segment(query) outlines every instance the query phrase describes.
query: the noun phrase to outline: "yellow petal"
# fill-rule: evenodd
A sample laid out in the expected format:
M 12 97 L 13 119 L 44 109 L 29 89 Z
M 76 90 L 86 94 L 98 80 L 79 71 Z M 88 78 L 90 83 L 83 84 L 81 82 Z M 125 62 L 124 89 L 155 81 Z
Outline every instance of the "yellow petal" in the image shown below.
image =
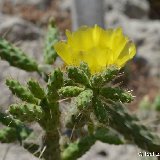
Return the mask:
M 57 42 L 54 46 L 54 48 L 59 55 L 65 63 L 70 64 L 72 64 L 72 60 L 71 51 L 69 50 L 69 46 L 64 42 Z
M 100 27 L 96 25 L 92 27 L 83 26 L 81 27 L 76 31 L 72 33 L 70 31 L 66 31 L 67 41 L 65 42 L 58 42 L 55 46 L 55 48 L 60 57 L 69 65 L 75 65 L 77 66 L 83 61 L 87 63 L 92 73 L 93 74 L 97 72 L 100 72 L 110 65 L 115 65 L 119 67 L 121 67 L 129 60 L 134 56 L 136 51 L 135 46 L 132 42 L 129 41 L 128 37 L 125 36 L 122 31 L 122 28 L 111 29 L 105 30 Z
M 123 67 L 126 62 L 131 59 L 132 59 L 136 52 L 136 49 L 134 43 L 133 44 L 130 40 L 125 46 L 118 57 L 116 64 L 121 67 Z

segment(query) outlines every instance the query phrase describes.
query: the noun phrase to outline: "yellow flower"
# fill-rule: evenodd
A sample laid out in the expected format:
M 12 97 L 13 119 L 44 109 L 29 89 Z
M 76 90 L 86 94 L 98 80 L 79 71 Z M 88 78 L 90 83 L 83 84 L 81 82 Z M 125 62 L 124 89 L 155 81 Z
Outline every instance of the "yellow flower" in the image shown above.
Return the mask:
M 135 55 L 136 51 L 134 43 L 131 42 L 127 37 L 123 35 L 122 30 L 121 28 L 111 29 L 105 30 L 96 25 L 94 27 L 90 27 L 84 26 L 80 28 L 76 31 L 72 33 L 68 30 L 66 31 L 67 41 L 65 41 L 57 42 L 54 46 L 55 49 L 58 54 L 63 60 L 67 65 L 72 65 L 79 66 L 79 65 L 82 61 L 88 64 L 92 74 L 103 71 L 106 67 L 113 65 L 115 65 L 119 68 L 123 67 L 126 62 L 131 59 Z

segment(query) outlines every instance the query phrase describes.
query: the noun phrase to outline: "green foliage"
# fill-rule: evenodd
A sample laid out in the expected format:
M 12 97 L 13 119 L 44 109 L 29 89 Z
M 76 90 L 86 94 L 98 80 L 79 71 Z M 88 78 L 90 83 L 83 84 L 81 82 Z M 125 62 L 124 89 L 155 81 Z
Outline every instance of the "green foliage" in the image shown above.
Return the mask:
M 94 110 L 94 112 L 99 122 L 103 123 L 104 122 L 105 123 L 109 121 L 109 114 L 106 109 L 102 102 L 98 99 L 100 98 L 98 98 L 93 101 L 94 105 L 93 104 Z
M 14 142 L 17 138 L 16 134 L 16 130 L 13 128 L 7 127 L 5 128 L 0 130 L 0 139 L 1 143 L 9 143 Z
M 107 129 L 102 128 L 98 128 L 95 132 L 96 133 L 92 134 L 80 139 L 73 143 L 70 143 L 68 147 L 66 148 L 62 154 L 62 160 L 77 160 L 77 158 L 81 157 L 85 152 L 89 150 L 92 145 L 98 140 L 105 143 L 114 144 L 122 144 L 123 142 L 115 133 L 111 132 Z
M 74 81 L 75 83 L 79 83 L 85 85 L 90 86 L 90 82 L 88 77 L 84 71 L 77 67 L 75 67 L 71 66 L 67 68 L 68 77 Z
M 74 97 L 79 95 L 84 89 L 85 88 L 81 88 L 76 86 L 67 86 L 65 87 L 61 87 L 63 88 L 59 89 L 58 93 L 60 96 L 61 97 Z
M 48 81 L 47 88 L 47 96 L 49 101 L 51 102 L 56 100 L 57 98 L 58 100 L 58 89 L 60 89 L 62 87 L 63 83 L 63 76 L 62 72 L 58 69 L 57 69 L 53 71 L 50 76 Z
M 93 95 L 93 91 L 89 89 L 88 89 L 84 91 L 79 94 L 76 98 L 77 107 L 81 110 L 84 109 L 90 105 L 92 101 Z
M 38 106 L 34 104 L 30 104 L 28 103 L 26 104 L 15 104 L 11 105 L 9 110 L 10 114 L 14 116 L 22 121 L 32 122 L 35 121 L 39 121 L 44 115 L 44 113 L 41 107 L 42 106 Z
M 116 87 L 117 88 L 106 87 L 104 89 L 103 87 L 100 91 L 100 94 L 106 98 L 107 99 L 111 99 L 116 102 L 117 101 L 124 103 L 128 103 L 132 101 L 133 101 L 133 96 L 128 92 Z
M 57 57 L 57 54 L 55 50 L 54 49 L 54 45 L 59 39 L 59 32 L 55 25 L 55 22 L 52 20 L 51 20 L 48 26 L 48 31 L 46 37 L 45 43 L 44 54 L 44 59 L 46 64 L 53 64 Z
M 29 80 L 27 84 L 28 84 L 28 87 L 30 91 L 34 96 L 35 97 L 39 99 L 43 99 L 45 97 L 45 93 L 43 89 L 37 81 L 30 79 L 32 80 Z
M 109 122 L 110 127 L 114 128 L 115 129 L 123 135 L 128 140 L 134 143 L 144 150 L 147 150 L 151 152 L 155 152 L 160 150 L 160 138 L 154 134 L 149 131 L 144 125 L 141 125 L 138 119 L 132 116 L 125 110 L 124 106 L 120 103 L 113 103 L 109 105 L 105 104 L 107 103 L 102 103 L 106 106 L 106 109 L 110 115 Z
M 88 65 L 86 64 L 88 63 L 81 62 L 80 64 L 80 68 L 89 78 L 91 75 Z
M 38 104 L 38 99 L 34 97 L 30 91 L 25 87 L 22 85 L 17 81 L 13 79 L 7 79 L 6 81 L 6 85 L 7 85 L 14 95 L 15 95 L 23 101 L 30 102 L 28 103 Z
M 31 134 L 32 130 L 25 126 L 23 123 L 16 119 L 14 119 L 10 116 L 7 114 L 0 112 L 0 122 L 5 126 L 6 126 L 8 127 L 1 130 L 1 134 L 0 141 L 4 143 L 7 143 L 12 142 L 18 140 L 21 144 L 22 140 L 24 140 Z
M 26 57 L 28 56 L 24 54 L 23 51 L 22 51 L 18 48 L 12 45 L 7 41 L 1 38 L 0 39 L 0 58 L 1 56 L 2 60 L 6 60 L 10 65 L 27 71 L 29 72 L 38 71 L 38 66 L 35 60 L 33 60 L 33 58 Z
M 101 73 L 96 74 L 91 77 L 91 80 L 92 86 L 98 86 L 100 87 L 111 81 L 115 78 L 119 71 L 118 68 L 117 68 L 113 66 L 112 66 L 108 68 L 105 69 L 107 70 L 105 70 Z

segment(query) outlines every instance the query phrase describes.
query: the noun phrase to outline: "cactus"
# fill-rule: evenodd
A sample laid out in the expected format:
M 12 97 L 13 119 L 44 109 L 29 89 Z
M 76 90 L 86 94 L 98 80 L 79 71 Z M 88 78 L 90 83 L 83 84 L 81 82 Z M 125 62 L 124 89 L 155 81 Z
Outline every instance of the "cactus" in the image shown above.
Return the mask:
M 58 94 L 62 97 L 71 97 L 78 96 L 84 89 L 85 88 L 81 88 L 76 86 L 68 86 L 64 87 L 63 86 L 60 90 L 59 88 Z
M 44 59 L 46 64 L 53 64 L 57 57 L 57 54 L 53 47 L 54 44 L 58 41 L 59 37 L 59 32 L 55 25 L 55 22 L 52 20 L 51 20 L 48 26 L 48 30 L 45 43 L 44 54 Z
M 32 80 L 30 80 L 27 82 L 28 86 L 29 89 L 32 94 L 33 94 L 35 98 L 42 99 L 45 97 L 45 93 L 43 89 L 37 81 L 30 79 Z
M 13 128 L 7 127 L 5 128 L 0 130 L 0 139 L 1 143 L 8 143 L 13 142 L 17 139 L 16 134 L 16 130 Z
M 31 103 L 36 104 L 38 103 L 38 99 L 34 97 L 30 91 L 25 87 L 18 82 L 18 81 L 11 79 L 7 79 L 6 81 L 6 85 L 7 85 L 14 95 L 15 95 L 23 101 L 25 101 Z
M 10 114 L 16 117 L 22 121 L 32 122 L 35 121 L 39 121 L 44 115 L 44 113 L 41 107 L 36 105 L 27 103 L 28 104 L 14 104 L 10 106 L 10 111 L 9 109 Z
M 1 130 L 0 133 L 0 141 L 3 143 L 8 143 L 13 142 L 17 140 L 18 140 L 21 144 L 23 140 L 24 140 L 31 134 L 32 130 L 27 127 L 21 122 L 18 120 L 11 117 L 10 115 L 0 112 L 0 121 L 4 126 L 8 126 L 7 127 Z
M 76 142 L 69 144 L 69 145 L 64 151 L 62 154 L 62 160 L 68 160 L 72 159 L 73 160 L 77 160 L 77 158 L 81 157 L 85 152 L 89 150 L 92 145 L 98 140 L 102 142 L 111 144 L 115 144 L 120 145 L 118 144 L 123 144 L 123 142 L 116 134 L 112 132 L 107 129 L 102 128 L 98 128 L 93 135 L 89 135 L 81 139 L 76 141 Z
M 29 72 L 38 71 L 38 65 L 35 60 L 34 61 L 32 57 L 32 59 L 28 57 L 22 52 L 24 51 L 22 51 L 18 48 L 12 45 L 7 41 L 1 38 L 0 39 L 0 56 L 2 60 L 6 60 L 10 65 L 27 71 Z
M 97 140 L 105 143 L 114 144 L 122 144 L 127 142 L 121 139 L 120 133 L 128 141 L 138 146 L 143 149 L 151 152 L 160 151 L 160 138 L 152 133 L 148 128 L 141 124 L 138 118 L 128 113 L 124 106 L 125 103 L 129 103 L 134 99 L 130 92 L 126 91 L 119 87 L 115 87 L 111 84 L 118 75 L 119 69 L 114 66 L 109 66 L 101 72 L 93 74 L 87 63 L 82 62 L 76 66 L 68 66 L 65 71 L 58 68 L 53 68 L 52 66 L 57 57 L 57 54 L 54 49 L 53 46 L 59 38 L 58 30 L 53 22 L 50 22 L 46 39 L 44 53 L 44 58 L 45 64 L 39 65 L 36 61 L 29 58 L 19 49 L 15 47 L 5 40 L 1 38 L 0 41 L 0 57 L 4 60 L 8 61 L 11 65 L 30 72 L 35 71 L 45 80 L 43 86 L 36 80 L 31 79 L 22 85 L 20 82 L 14 79 L 7 79 L 6 84 L 14 95 L 18 97 L 21 101 L 15 104 L 11 104 L 6 115 L 0 112 L 0 122 L 6 127 L 0 130 L 0 141 L 4 143 L 10 143 L 18 140 L 22 146 L 32 154 L 45 160 L 75 160 L 85 154 Z M 42 137 L 42 143 L 41 145 L 34 143 L 27 142 L 27 139 L 32 132 L 33 131 L 24 125 L 24 123 L 35 122 L 39 124 L 44 131 L 44 135 Z M 66 116 L 62 117 L 63 110 L 59 103 L 65 100 L 72 103 L 66 110 Z M 61 122 L 61 118 L 64 123 L 67 135 L 62 134 Z M 71 130 L 70 138 L 68 137 Z M 48 69 L 46 73 L 45 67 Z M 76 135 L 78 132 L 78 138 Z

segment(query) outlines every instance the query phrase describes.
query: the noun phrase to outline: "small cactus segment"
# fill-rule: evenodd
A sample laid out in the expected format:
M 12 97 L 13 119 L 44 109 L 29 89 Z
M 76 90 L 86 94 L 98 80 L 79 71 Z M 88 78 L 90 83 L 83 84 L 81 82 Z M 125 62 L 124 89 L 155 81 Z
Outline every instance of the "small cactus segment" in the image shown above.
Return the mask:
M 75 83 L 79 83 L 83 85 L 90 86 L 90 82 L 88 77 L 85 72 L 77 67 L 75 67 L 71 66 L 67 68 L 68 77 L 74 81 Z
M 79 67 L 82 71 L 83 69 L 83 71 L 89 78 L 91 75 L 90 70 L 87 63 L 82 62 L 81 64 L 80 62 L 80 67 Z
M 55 101 L 58 97 L 58 91 L 57 93 L 58 89 L 60 89 L 62 87 L 63 83 L 63 75 L 61 71 L 59 70 L 61 69 L 57 69 L 53 71 L 50 76 L 48 81 L 47 90 L 47 96 L 49 101 L 52 102 L 52 101 L 55 102 Z
M 76 86 L 77 85 L 73 80 L 69 79 L 64 79 L 64 86 Z
M 160 151 L 160 138 L 154 134 L 144 126 L 139 123 L 138 119 L 132 116 L 128 113 L 125 110 L 125 109 L 121 103 L 117 103 L 107 104 L 105 102 L 101 102 L 105 105 L 106 111 L 108 113 L 109 113 L 109 123 L 105 124 L 116 130 L 120 133 L 128 140 L 134 143 L 141 148 L 150 152 L 156 152 Z M 101 123 L 104 123 L 104 121 L 101 121 Z M 101 116 L 101 114 L 98 115 Z M 107 118 L 108 120 L 108 117 L 106 117 Z
M 100 94 L 106 98 L 107 99 L 114 100 L 112 101 L 119 102 L 117 101 L 124 103 L 128 103 L 132 101 L 133 101 L 133 96 L 128 92 L 116 87 L 117 88 L 106 87 L 108 88 L 103 88 L 100 90 Z
M 93 91 L 89 89 L 88 89 L 86 90 L 85 90 L 79 94 L 76 98 L 76 104 L 79 109 L 82 110 L 89 106 L 89 104 L 91 104 L 93 96 Z
M 0 130 L 0 142 L 3 143 L 10 143 L 15 141 L 16 139 L 17 141 L 17 133 L 16 129 L 8 127 L 5 128 Z
M 48 30 L 45 43 L 44 54 L 44 59 L 46 64 L 53 64 L 57 57 L 58 56 L 55 50 L 54 51 L 54 47 L 53 47 L 56 42 L 58 41 L 59 37 L 59 32 L 55 25 L 55 23 L 53 20 L 49 23 L 48 28 Z
M 93 100 L 93 107 L 94 113 L 96 116 L 99 122 L 104 123 L 109 121 L 109 114 L 106 109 L 105 107 L 106 107 L 101 101 L 101 100 L 97 98 Z
M 11 79 L 7 79 L 6 82 L 6 84 L 12 92 L 12 93 L 23 101 L 25 101 L 29 103 L 38 104 L 38 99 L 34 97 L 30 91 L 25 87 L 20 84 L 17 80 Z
M 107 68 L 105 68 L 107 69 L 103 71 L 102 76 L 104 77 L 105 81 L 105 83 L 107 83 L 111 81 L 115 78 L 119 71 L 119 69 L 117 67 L 113 66 Z
M 75 97 L 79 95 L 83 90 L 84 92 L 84 88 L 82 88 L 75 86 L 65 86 L 67 87 L 62 87 L 61 90 L 60 88 L 58 92 L 60 97 Z
M 119 72 L 118 68 L 117 68 L 113 66 L 106 68 L 106 70 L 105 70 L 101 73 L 96 74 L 91 77 L 92 86 L 94 87 L 95 86 L 99 86 L 99 87 L 104 85 L 109 82 L 113 80 L 118 73 Z
M 43 99 L 45 95 L 45 93 L 43 89 L 37 81 L 33 80 L 29 80 L 27 84 L 28 84 L 28 87 L 30 91 L 34 96 L 35 97 L 39 99 Z
M 17 132 L 15 133 L 17 133 L 16 137 L 17 135 L 17 140 L 21 141 L 20 142 L 25 139 L 31 134 L 32 130 L 27 127 L 21 122 L 19 120 L 15 119 L 7 114 L 3 113 L 0 112 L 0 122 L 5 126 L 7 126 L 12 128 L 16 130 Z
M 25 70 L 29 72 L 38 71 L 38 66 L 36 62 L 36 61 L 33 60 L 33 58 L 26 57 L 28 56 L 24 54 L 23 51 L 22 51 L 18 48 L 12 45 L 8 42 L 5 40 L 1 38 L 0 39 L 0 57 L 4 60 L 8 61 L 8 63 L 12 66 L 17 67 L 21 69 Z
M 39 121 L 44 116 L 44 112 L 41 107 L 42 106 L 38 106 L 33 104 L 26 103 L 28 104 L 15 104 L 11 105 L 9 110 L 10 114 L 19 119 L 22 121 L 26 121 L 28 122 Z
M 117 144 L 123 144 L 123 142 L 115 133 L 111 133 L 108 129 L 102 128 L 98 128 L 96 132 L 95 133 L 88 136 L 82 138 L 73 143 L 70 143 L 67 148 L 63 151 L 62 156 L 62 160 L 76 160 L 85 154 L 92 146 L 97 140 L 106 143 L 119 145 Z

